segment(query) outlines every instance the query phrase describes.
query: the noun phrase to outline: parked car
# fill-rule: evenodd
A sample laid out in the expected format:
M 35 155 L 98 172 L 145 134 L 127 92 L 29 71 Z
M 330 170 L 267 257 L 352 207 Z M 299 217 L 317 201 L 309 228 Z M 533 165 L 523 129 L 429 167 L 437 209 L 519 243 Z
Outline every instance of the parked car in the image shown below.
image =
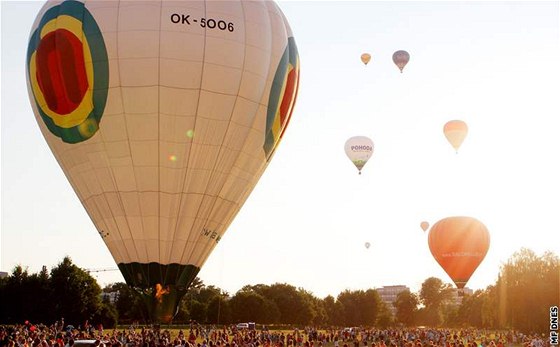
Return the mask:
M 249 324 L 247 323 L 238 323 L 236 326 L 237 329 L 240 330 L 247 329 L 249 328 Z

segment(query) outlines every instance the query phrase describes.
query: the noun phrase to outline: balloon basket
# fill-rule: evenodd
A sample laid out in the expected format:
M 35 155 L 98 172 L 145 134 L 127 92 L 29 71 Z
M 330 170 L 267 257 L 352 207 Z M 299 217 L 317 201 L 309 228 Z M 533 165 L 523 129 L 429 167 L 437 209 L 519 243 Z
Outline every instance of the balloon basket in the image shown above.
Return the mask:
M 161 323 L 170 324 L 178 311 L 178 306 L 182 298 L 186 292 L 186 288 L 181 286 L 157 284 L 146 289 L 141 290 L 140 293 L 147 309 L 150 320 L 154 323 Z

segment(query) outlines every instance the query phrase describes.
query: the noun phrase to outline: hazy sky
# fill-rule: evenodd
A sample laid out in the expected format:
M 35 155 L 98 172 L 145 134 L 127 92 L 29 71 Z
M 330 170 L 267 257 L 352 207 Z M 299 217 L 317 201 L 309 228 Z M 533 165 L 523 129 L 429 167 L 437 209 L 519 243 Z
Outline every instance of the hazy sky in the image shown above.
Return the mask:
M 294 32 L 301 60 L 300 90 L 291 123 L 275 156 L 259 183 L 198 275 L 207 284 L 213 284 L 233 294 L 245 284 L 285 282 L 308 290 L 320 297 L 344 291 L 399 284 L 409 285 L 415 292 L 426 277 L 435 276 L 450 281 L 430 253 L 420 221 L 433 223 L 448 216 L 465 215 L 477 218 L 487 226 L 491 235 L 490 251 L 467 285 L 474 290 L 495 283 L 501 264 L 523 246 L 540 254 L 548 249 L 560 254 L 560 102 L 560 10 L 558 1 L 450 2 L 435 1 L 393 2 L 317 2 L 291 1 L 279 3 Z M 31 25 L 43 2 L 1 1 L 1 271 L 11 271 L 18 263 L 37 273 L 43 264 L 52 269 L 67 254 L 82 269 L 117 268 L 112 258 L 46 144 L 31 111 L 26 87 L 24 58 Z M 360 176 L 344 152 L 344 141 L 355 135 L 369 136 L 375 144 L 374 154 Z M 446 140 L 441 128 L 450 119 L 462 119 L 468 124 L 470 133 L 457 154 Z M 405 49 L 412 56 L 402 75 L 390 59 L 394 51 Z M 101 285 L 123 280 L 118 270 L 95 273 Z M 364 51 L 372 54 L 372 61 L 365 67 L 359 57 Z

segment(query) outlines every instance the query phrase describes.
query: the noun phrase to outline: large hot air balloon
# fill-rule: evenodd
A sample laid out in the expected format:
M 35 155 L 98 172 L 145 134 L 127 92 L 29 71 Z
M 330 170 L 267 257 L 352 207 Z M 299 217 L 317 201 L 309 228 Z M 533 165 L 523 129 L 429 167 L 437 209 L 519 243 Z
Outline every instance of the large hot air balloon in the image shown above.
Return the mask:
M 404 68 L 410 60 L 410 56 L 408 52 L 403 50 L 399 50 L 395 52 L 394 53 L 392 57 L 393 61 L 397 66 L 400 70 L 401 74 L 402 73 Z
M 451 217 L 445 218 L 439 221 L 431 227 L 428 238 L 428 242 L 430 250 L 435 259 L 442 267 L 454 282 L 458 288 L 462 289 L 466 284 L 487 253 L 490 242 L 490 236 L 486 226 L 475 218 L 462 216 L 460 217 Z
M 289 123 L 297 93 L 299 77 L 299 58 L 291 30 L 279 7 L 272 1 L 186 1 L 66 1 L 52 0 L 43 5 L 32 28 L 27 51 L 27 81 L 31 103 L 39 126 L 49 146 L 119 267 L 127 283 L 145 295 L 153 321 L 170 322 L 179 301 L 225 232 L 268 165 Z
M 365 53 L 361 55 L 361 61 L 366 65 L 368 64 L 371 59 L 371 55 L 369 53 Z
M 429 223 L 426 221 L 422 221 L 420 224 L 421 229 L 424 231 L 426 231 L 429 227 Z
M 345 144 L 345 151 L 350 160 L 352 161 L 359 171 L 360 175 L 362 169 L 372 155 L 374 147 L 373 141 L 367 137 L 363 136 L 356 136 L 348 139 Z
M 448 141 L 453 147 L 457 152 L 466 137 L 468 133 L 468 126 L 464 121 L 460 120 L 451 120 L 445 124 L 443 130 L 444 134 Z

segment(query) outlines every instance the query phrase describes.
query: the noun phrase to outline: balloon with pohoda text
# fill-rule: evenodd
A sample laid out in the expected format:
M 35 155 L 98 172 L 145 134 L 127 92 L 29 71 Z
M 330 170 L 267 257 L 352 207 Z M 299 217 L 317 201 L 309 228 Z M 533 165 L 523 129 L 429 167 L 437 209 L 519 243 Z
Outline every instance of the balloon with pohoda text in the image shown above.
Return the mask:
M 477 219 L 470 217 L 458 216 L 460 217 L 450 217 L 442 219 L 432 226 L 429 232 L 428 241 L 429 247 L 432 254 L 436 260 L 454 282 L 459 289 L 463 288 L 487 254 L 490 242 L 490 235 L 485 225 Z
M 447 122 L 444 126 L 443 131 L 446 138 L 455 150 L 457 153 L 468 133 L 468 126 L 464 121 L 460 120 L 452 120 Z
M 374 146 L 373 141 L 367 137 L 363 136 L 356 136 L 348 139 L 345 144 L 345 151 L 348 157 L 356 167 L 361 175 L 362 169 L 367 162 L 370 158 L 373 152 Z
M 31 30 L 26 60 L 29 96 L 39 126 L 49 146 L 119 267 L 127 283 L 145 294 L 153 320 L 167 323 L 172 319 L 179 301 L 240 209 L 269 163 L 290 121 L 297 93 L 300 65 L 295 41 L 287 21 L 280 9 L 273 1 L 204 1 L 188 0 L 166 1 L 69 1 L 51 0 L 42 7 Z
M 399 50 L 395 52 L 394 53 L 392 57 L 393 61 L 397 66 L 400 70 L 401 74 L 402 73 L 404 68 L 410 60 L 410 56 L 408 52 L 403 50 Z

